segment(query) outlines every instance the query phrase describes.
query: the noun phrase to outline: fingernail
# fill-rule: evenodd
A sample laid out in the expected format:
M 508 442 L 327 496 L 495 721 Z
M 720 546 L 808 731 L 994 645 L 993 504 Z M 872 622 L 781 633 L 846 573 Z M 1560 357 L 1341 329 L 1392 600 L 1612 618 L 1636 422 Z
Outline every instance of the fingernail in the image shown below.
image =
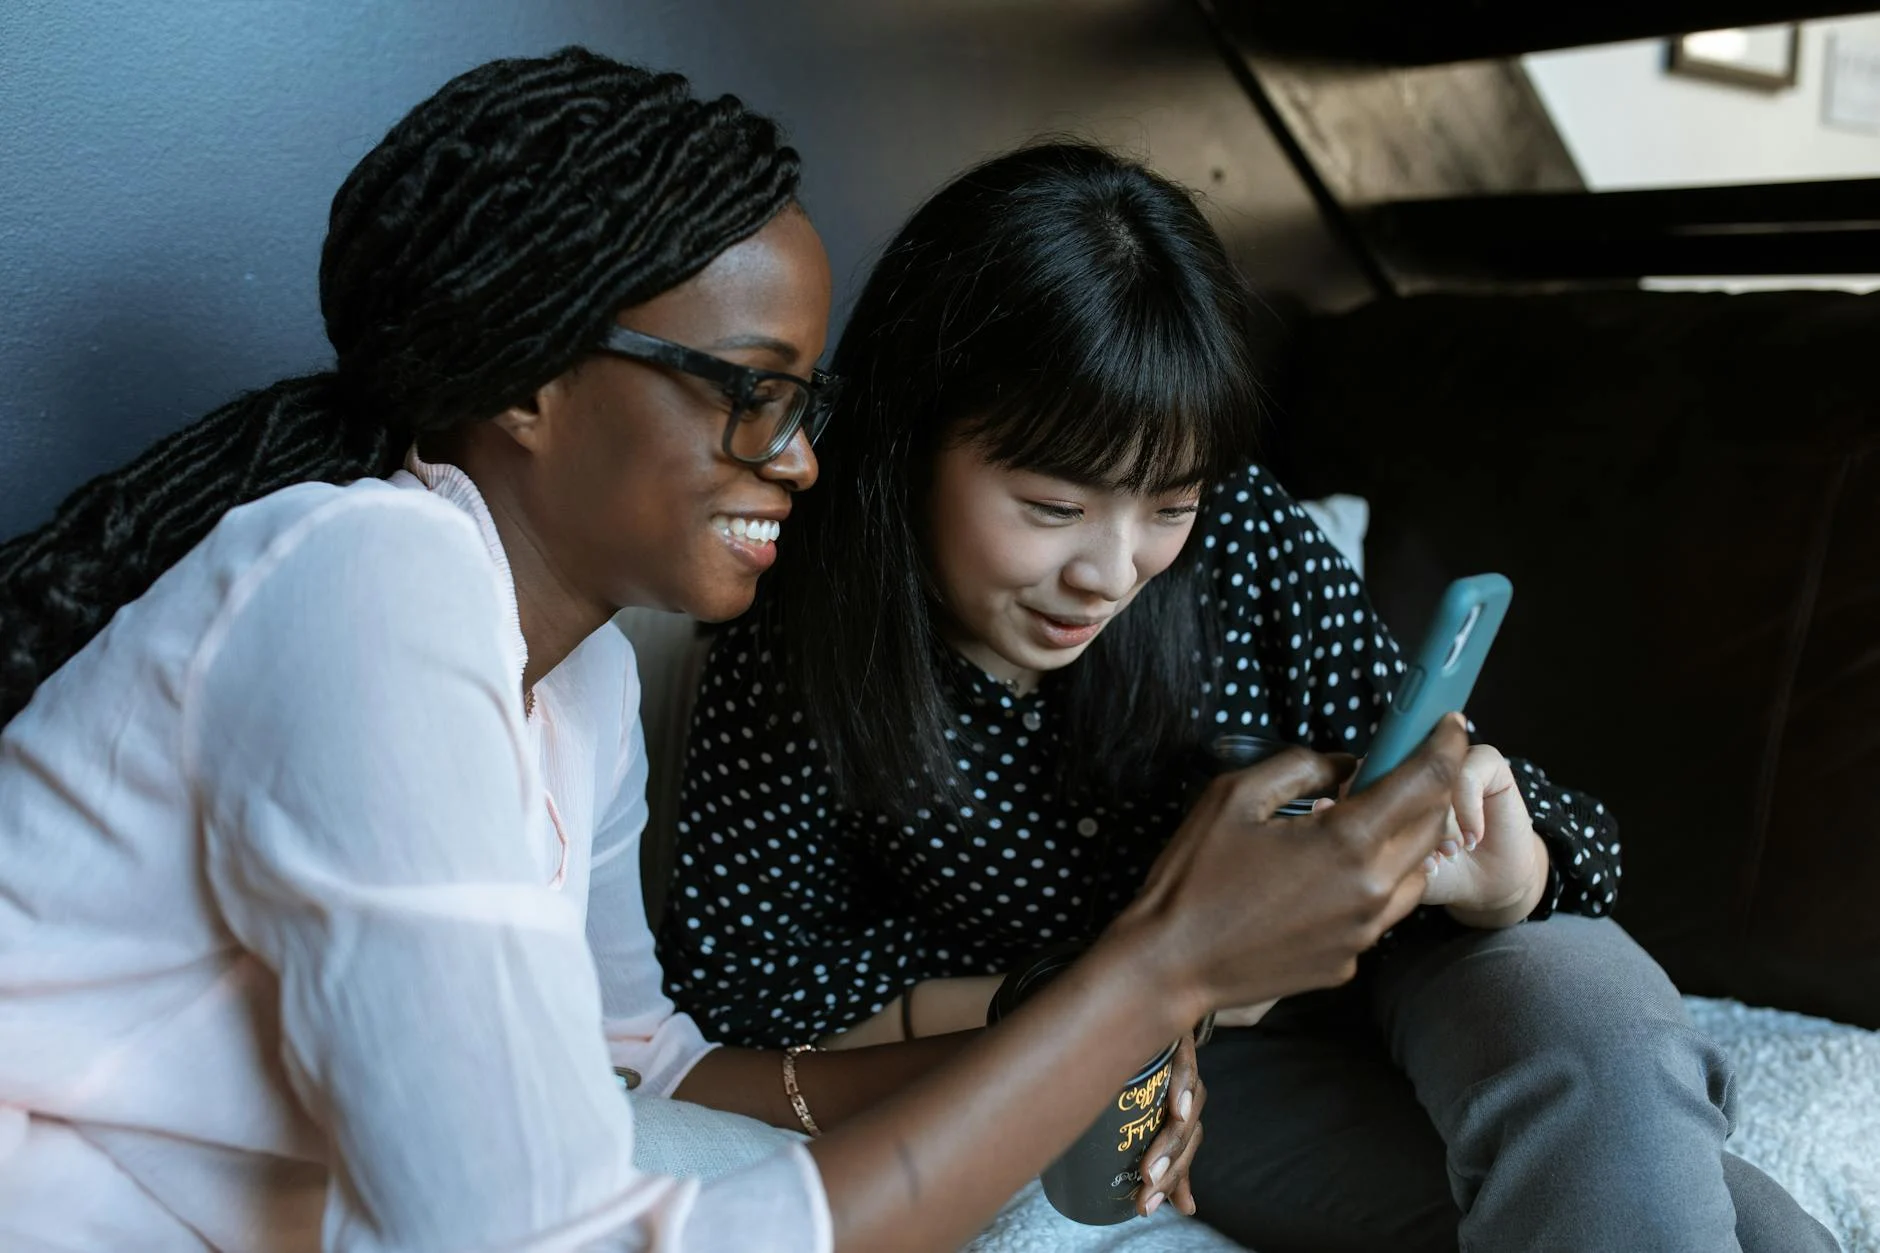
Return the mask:
M 1481 839 L 1480 834 L 1472 831 L 1464 832 L 1464 846 L 1469 851 L 1473 851 L 1477 846 Z
M 1192 1107 L 1192 1090 L 1184 1089 L 1177 1102 L 1177 1116 L 1179 1120 L 1186 1121 L 1190 1114 Z
M 1423 865 L 1426 876 L 1434 877 L 1438 873 L 1439 864 L 1437 860 L 1434 856 L 1429 856 L 1424 859 Z
M 1165 1155 L 1155 1160 L 1149 1168 L 1148 1175 L 1151 1183 L 1158 1183 L 1169 1167 L 1171 1159 Z
M 1144 1207 L 1144 1216 L 1152 1215 L 1155 1211 L 1162 1203 L 1165 1198 L 1164 1194 L 1158 1192 L 1151 1197 Z
M 1455 840 L 1444 840 L 1439 847 L 1441 852 L 1444 857 L 1453 859 L 1459 853 L 1459 847 Z

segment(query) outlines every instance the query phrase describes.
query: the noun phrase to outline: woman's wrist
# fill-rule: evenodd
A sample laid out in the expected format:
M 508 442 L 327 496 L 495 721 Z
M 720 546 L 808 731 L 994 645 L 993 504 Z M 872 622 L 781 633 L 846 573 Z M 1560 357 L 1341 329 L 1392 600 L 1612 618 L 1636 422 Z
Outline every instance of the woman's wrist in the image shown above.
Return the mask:
M 1162 928 L 1125 912 L 1104 931 L 1078 965 L 1089 970 L 1089 976 L 1114 989 L 1110 995 L 1139 1004 L 1142 1012 L 1166 1018 L 1158 1034 L 1172 1038 L 1191 1029 L 1214 1006 L 1196 978 L 1191 961 L 1183 959 Z

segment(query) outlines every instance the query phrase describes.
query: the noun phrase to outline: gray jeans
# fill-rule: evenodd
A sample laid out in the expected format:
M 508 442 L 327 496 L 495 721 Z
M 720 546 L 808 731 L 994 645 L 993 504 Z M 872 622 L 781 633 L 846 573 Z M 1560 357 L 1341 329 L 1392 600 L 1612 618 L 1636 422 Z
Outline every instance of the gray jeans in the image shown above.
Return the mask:
M 1732 1076 L 1718 1046 L 1691 1028 L 1675 988 L 1655 962 L 1612 921 L 1561 916 L 1494 932 L 1448 930 L 1403 946 L 1374 963 L 1350 986 L 1282 1001 L 1257 1028 L 1221 1031 L 1198 1055 L 1209 1096 L 1192 1178 L 1200 1218 L 1261 1253 L 1624 1251 L 1628 1253 L 1805 1253 L 1838 1248 L 1834 1238 L 1761 1171 L 1722 1149 L 1733 1119 Z

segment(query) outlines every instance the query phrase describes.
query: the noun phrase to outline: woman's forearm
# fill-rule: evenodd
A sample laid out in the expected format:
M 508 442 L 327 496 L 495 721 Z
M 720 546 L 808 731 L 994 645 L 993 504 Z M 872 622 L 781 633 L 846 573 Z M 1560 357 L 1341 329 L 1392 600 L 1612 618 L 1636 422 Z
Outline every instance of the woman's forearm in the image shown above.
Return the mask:
M 831 1207 L 838 1253 L 901 1247 L 911 1230 L 920 1233 L 919 1248 L 953 1248 L 965 1243 L 1023 1179 L 1037 1172 L 1094 1117 L 1132 1071 L 1186 1028 L 1175 1000 L 1158 993 L 1162 978 L 1124 944 L 1105 944 L 1029 1001 L 995 1032 L 969 1031 L 841 1051 L 801 1053 L 796 1060 L 799 1086 L 824 1136 L 811 1144 Z M 701 1058 L 673 1095 L 797 1131 L 803 1128 L 785 1093 L 779 1052 L 720 1048 Z
M 810 1145 L 830 1199 L 838 1250 L 899 1248 L 911 1232 L 919 1232 L 919 1248 L 957 1248 L 1010 1196 L 1018 1181 L 1036 1173 L 1098 1113 L 1132 1071 L 1189 1026 L 1180 998 L 1166 995 L 1167 980 L 1122 943 L 1106 943 L 1037 994 L 995 1030 L 914 1042 L 961 1041 L 955 1060 Z
M 912 986 L 868 1019 L 845 1030 L 826 1035 L 819 1043 L 823 1049 L 840 1050 L 975 1029 L 986 1023 L 988 1006 L 1003 980 L 1002 975 L 944 977 L 926 980 Z
M 837 1051 L 801 1053 L 796 1060 L 797 1084 L 818 1126 L 826 1132 L 839 1128 L 867 1109 L 902 1090 L 960 1053 L 975 1032 L 960 1033 Z M 750 1116 L 780 1128 L 804 1129 L 784 1091 L 781 1052 L 720 1047 L 702 1057 L 676 1089 L 675 1098 Z
M 909 1017 L 916 1036 L 940 1035 L 982 1025 L 987 1021 L 988 1008 L 1003 980 L 1003 975 L 965 976 L 929 980 L 915 986 L 906 995 L 913 998 Z

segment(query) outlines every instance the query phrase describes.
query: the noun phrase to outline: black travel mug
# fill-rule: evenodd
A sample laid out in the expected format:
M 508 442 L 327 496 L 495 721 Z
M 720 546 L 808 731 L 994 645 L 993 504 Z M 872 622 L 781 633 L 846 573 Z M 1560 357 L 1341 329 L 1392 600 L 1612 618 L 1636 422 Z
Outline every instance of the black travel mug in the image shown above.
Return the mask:
M 1174 1041 L 1146 1061 L 1073 1144 L 1040 1174 L 1044 1194 L 1056 1210 L 1069 1219 L 1087 1225 L 1112 1225 L 1133 1218 L 1144 1153 L 1165 1122 L 1173 1058 L 1180 1041 Z M 1052 947 L 1006 977 L 988 1008 L 988 1024 L 996 1023 L 1077 960 L 1083 949 L 1076 944 Z
M 1218 775 L 1244 769 L 1278 754 L 1290 746 L 1286 742 L 1252 735 L 1234 733 L 1220 735 L 1209 741 L 1198 757 L 1190 782 L 1190 803 L 1197 799 L 1210 780 Z M 1302 816 L 1311 814 L 1316 795 L 1290 799 L 1278 808 L 1277 814 L 1284 816 Z

